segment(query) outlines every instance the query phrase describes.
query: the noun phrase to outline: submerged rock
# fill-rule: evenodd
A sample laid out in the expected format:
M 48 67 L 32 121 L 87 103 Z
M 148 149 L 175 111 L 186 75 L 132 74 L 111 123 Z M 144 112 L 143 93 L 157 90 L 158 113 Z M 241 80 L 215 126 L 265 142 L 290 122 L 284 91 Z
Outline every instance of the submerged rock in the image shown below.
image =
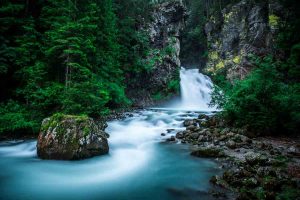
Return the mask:
M 98 155 L 108 154 L 109 148 L 107 138 L 108 134 L 106 134 L 103 130 L 105 126 L 105 123 L 97 124 L 93 119 L 86 116 L 76 116 L 70 115 L 56 114 L 51 117 L 43 120 L 40 133 L 38 137 L 37 148 L 37 153 L 40 158 L 45 159 L 71 160 L 82 159 Z

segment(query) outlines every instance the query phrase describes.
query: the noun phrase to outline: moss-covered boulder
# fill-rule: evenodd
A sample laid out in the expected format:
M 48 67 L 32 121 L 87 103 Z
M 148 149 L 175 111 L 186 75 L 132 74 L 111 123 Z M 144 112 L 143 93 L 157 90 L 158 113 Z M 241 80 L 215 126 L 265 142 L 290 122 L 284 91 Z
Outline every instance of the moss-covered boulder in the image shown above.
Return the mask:
M 108 134 L 104 132 L 105 123 L 95 122 L 93 119 L 86 116 L 77 116 L 60 114 L 56 114 L 43 120 L 37 144 L 37 153 L 40 158 L 45 159 L 73 160 L 82 159 L 98 155 L 108 154 L 109 148 L 107 138 Z
M 193 156 L 200 157 L 210 158 L 217 157 L 224 157 L 225 155 L 222 149 L 215 147 L 200 147 L 196 149 L 191 152 L 192 157 Z

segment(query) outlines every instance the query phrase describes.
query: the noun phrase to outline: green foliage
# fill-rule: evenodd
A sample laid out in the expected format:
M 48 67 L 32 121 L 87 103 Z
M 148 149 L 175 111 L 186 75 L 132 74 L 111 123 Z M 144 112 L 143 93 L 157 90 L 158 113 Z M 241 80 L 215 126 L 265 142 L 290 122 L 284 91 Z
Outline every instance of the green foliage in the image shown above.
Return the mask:
M 172 80 L 168 82 L 167 89 L 170 93 L 174 93 L 175 91 L 175 93 L 179 92 L 180 86 L 180 80 Z
M 285 7 L 283 8 L 288 9 L 288 13 L 286 13 L 284 18 L 282 19 L 278 25 L 279 29 L 279 32 L 275 39 L 276 39 L 276 47 L 282 51 L 284 51 L 288 58 L 290 54 L 291 47 L 296 44 L 299 43 L 299 38 L 298 34 L 300 31 L 300 15 L 299 11 L 300 3 L 298 0 L 280 0 L 280 3 Z
M 0 89 L 1 115 L 1 132 L 17 131 L 26 129 L 37 132 L 38 126 L 42 119 L 56 112 L 76 115 L 85 114 L 96 118 L 109 113 L 109 109 L 116 109 L 130 105 L 131 101 L 126 97 L 125 90 L 128 84 L 125 78 L 132 77 L 138 73 L 152 70 L 152 65 L 145 64 L 145 59 L 150 51 L 148 36 L 137 28 L 142 19 L 141 16 L 145 16 L 144 20 L 149 20 L 151 6 L 150 1 L 134 0 L 127 1 L 97 0 L 78 1 L 74 0 L 20 1 L 6 0 L 1 3 L 0 14 Z M 9 125 L 10 120 L 16 124 Z
M 269 15 L 269 23 L 278 28 L 274 43 L 275 49 L 273 57 L 278 57 L 275 59 L 270 56 L 263 58 L 253 57 L 252 61 L 255 66 L 254 70 L 243 80 L 239 80 L 233 83 L 226 82 L 225 73 L 221 70 L 213 78 L 218 86 L 216 86 L 212 96 L 213 97 L 212 104 L 216 104 L 223 109 L 223 115 L 227 120 L 237 126 L 243 126 L 255 132 L 263 134 L 273 133 L 286 134 L 297 134 L 299 129 L 300 119 L 300 42 L 298 35 L 300 24 L 298 8 L 299 6 L 299 1 L 293 0 L 281 0 L 281 4 L 289 11 L 284 18 L 273 15 Z M 277 56 L 278 52 L 281 56 Z
M 153 67 L 153 63 L 145 59 L 153 53 L 150 47 L 149 37 L 147 33 L 141 29 L 140 30 L 141 25 L 150 20 L 150 14 L 152 7 L 150 4 L 150 0 L 149 1 L 141 0 L 130 0 L 126 1 L 118 0 L 117 3 L 117 13 L 119 20 L 117 24 L 119 29 L 120 51 L 120 61 L 122 64 L 122 68 L 126 75 L 133 77 L 137 74 L 150 71 Z
M 266 57 L 263 59 L 257 59 L 255 60 L 257 67 L 244 80 L 236 81 L 231 88 L 222 87 L 225 89 L 220 92 L 220 89 L 216 87 L 214 93 L 212 102 L 221 106 L 224 110 L 224 116 L 238 126 L 245 126 L 254 131 L 265 134 L 272 133 L 295 133 L 299 130 L 300 118 L 300 86 L 299 82 L 289 83 L 285 80 L 284 73 L 279 70 L 283 63 L 275 60 L 270 57 Z M 290 70 L 294 66 L 289 66 Z
M 152 95 L 152 99 L 156 100 L 157 101 L 164 99 L 164 97 L 162 93 L 160 92 L 155 93 L 157 94 Z
M 0 105 L 0 134 L 3 133 L 8 133 L 12 131 L 25 131 L 36 132 L 39 126 L 39 125 L 38 121 L 32 119 L 31 117 L 31 113 L 23 106 L 14 101 L 8 101 L 6 104 L 2 103 Z
M 282 190 L 279 194 L 280 195 L 276 196 L 276 200 L 291 200 L 296 199 L 298 198 L 300 194 L 299 189 L 292 187 L 288 186 L 284 186 Z

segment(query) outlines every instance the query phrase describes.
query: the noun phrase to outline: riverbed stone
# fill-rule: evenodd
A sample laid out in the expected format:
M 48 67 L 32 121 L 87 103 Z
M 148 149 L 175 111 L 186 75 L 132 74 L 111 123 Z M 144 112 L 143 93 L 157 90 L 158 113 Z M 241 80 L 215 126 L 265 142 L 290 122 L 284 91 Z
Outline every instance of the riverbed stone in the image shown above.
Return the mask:
M 171 136 L 171 137 L 166 139 L 167 142 L 175 142 L 176 140 L 175 136 Z
M 109 152 L 109 148 L 107 138 L 107 134 L 103 131 L 103 127 L 107 127 L 101 122 L 96 123 L 93 119 L 86 116 L 79 116 L 59 114 L 56 114 L 52 116 L 43 120 L 38 138 L 37 145 L 37 153 L 40 158 L 45 159 L 70 160 L 75 160 L 87 158 L 99 155 L 107 154 Z
M 199 132 L 195 132 L 191 133 L 190 137 L 193 139 L 198 139 L 198 138 L 200 134 Z
M 208 118 L 210 117 L 204 114 L 200 114 L 198 117 L 198 119 L 204 120 L 202 119 L 207 120 L 210 119 Z
M 192 126 L 196 126 L 198 124 L 194 121 L 196 120 L 190 119 L 186 119 L 185 121 L 184 119 L 183 125 L 186 127 Z
M 192 131 L 194 131 L 198 128 L 196 126 L 192 125 L 191 125 L 186 128 L 186 129 Z
M 252 152 L 248 152 L 245 156 L 245 159 L 248 164 L 253 165 L 260 164 L 262 165 L 266 163 L 268 159 L 267 158 L 267 157 L 259 153 Z
M 211 147 L 201 147 L 196 149 L 191 152 L 191 155 L 198 157 L 223 157 L 224 155 L 224 153 L 222 149 L 221 148 Z
M 184 137 L 183 132 L 177 132 L 176 134 L 176 138 L 179 139 L 183 139 Z
M 230 140 L 226 142 L 226 146 L 231 149 L 235 149 L 237 145 L 236 144 L 233 140 Z

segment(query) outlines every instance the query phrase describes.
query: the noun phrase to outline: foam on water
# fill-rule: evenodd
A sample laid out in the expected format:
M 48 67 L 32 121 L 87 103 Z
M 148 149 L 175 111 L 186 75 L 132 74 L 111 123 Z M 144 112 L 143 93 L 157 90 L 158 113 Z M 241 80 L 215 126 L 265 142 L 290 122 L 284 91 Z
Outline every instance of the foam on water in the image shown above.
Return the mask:
M 209 95 L 212 85 L 210 79 L 194 70 L 181 69 L 181 95 L 182 99 L 175 108 L 166 107 L 162 109 L 149 109 L 135 112 L 132 117 L 121 120 L 110 121 L 106 130 L 110 135 L 109 140 L 110 151 L 108 155 L 101 156 L 79 161 L 64 161 L 42 160 L 36 156 L 36 141 L 31 141 L 7 143 L 0 143 L 0 162 L 1 166 L 0 177 L 0 192 L 5 199 L 51 199 L 150 199 L 175 199 L 178 197 L 169 192 L 169 188 L 178 190 L 185 186 L 190 190 L 194 188 L 207 191 L 209 187 L 209 179 L 213 172 L 214 163 L 208 160 L 201 160 L 190 157 L 188 147 L 184 145 L 168 145 L 162 142 L 178 131 L 185 129 L 182 125 L 183 120 L 198 116 L 199 112 L 195 110 L 210 110 L 207 105 L 210 99 Z M 191 199 L 203 199 L 203 195 L 196 195 Z M 167 129 L 173 129 L 165 136 L 161 136 L 161 133 L 167 133 Z M 191 113 L 188 109 L 194 110 Z

